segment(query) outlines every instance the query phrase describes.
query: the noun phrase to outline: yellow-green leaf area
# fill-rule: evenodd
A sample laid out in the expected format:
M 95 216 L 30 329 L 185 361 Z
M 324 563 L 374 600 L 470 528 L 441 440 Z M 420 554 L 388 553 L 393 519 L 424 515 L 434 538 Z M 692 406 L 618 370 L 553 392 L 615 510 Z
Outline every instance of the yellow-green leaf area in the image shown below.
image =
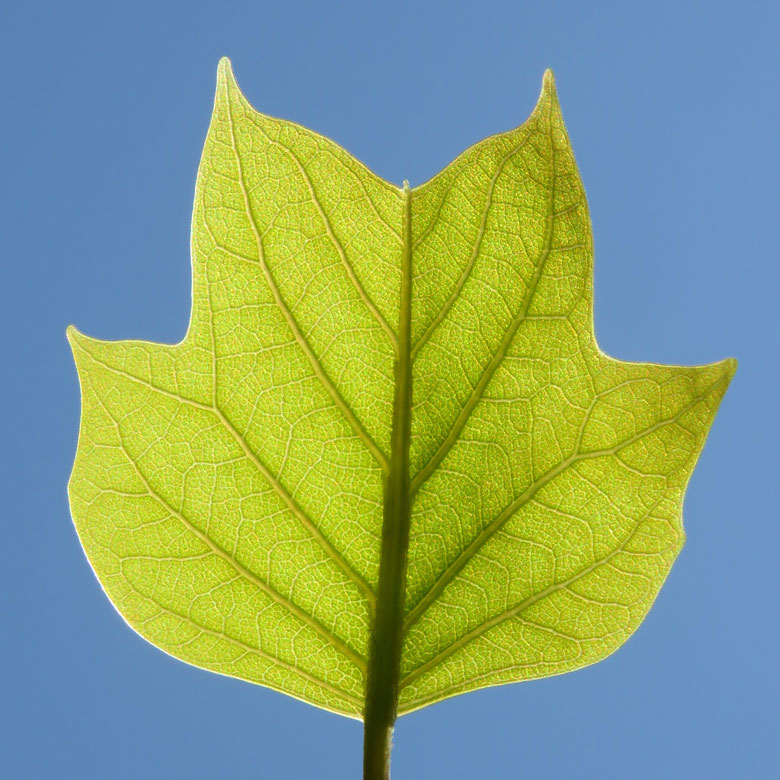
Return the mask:
M 377 601 L 384 501 L 390 472 L 396 365 L 408 358 L 413 372 L 409 472 L 412 498 L 399 691 L 400 714 L 475 688 L 566 672 L 604 658 L 626 640 L 645 616 L 683 543 L 682 508 L 685 487 L 735 366 L 734 360 L 692 368 L 616 361 L 600 352 L 593 335 L 591 230 L 585 197 L 549 73 L 536 108 L 525 125 L 477 144 L 424 185 L 407 191 L 382 180 L 331 141 L 297 125 L 257 113 L 240 93 L 227 61 L 221 62 L 214 111 L 198 173 L 192 231 L 193 305 L 187 337 L 174 346 L 135 341 L 103 342 L 69 330 L 82 388 L 82 421 L 70 492 L 72 514 L 85 551 L 108 596 L 128 623 L 156 646 L 188 663 L 264 685 L 351 717 L 362 717 Z M 411 302 L 411 344 L 399 336 L 405 294 Z M 403 284 L 405 257 L 410 260 L 410 285 Z

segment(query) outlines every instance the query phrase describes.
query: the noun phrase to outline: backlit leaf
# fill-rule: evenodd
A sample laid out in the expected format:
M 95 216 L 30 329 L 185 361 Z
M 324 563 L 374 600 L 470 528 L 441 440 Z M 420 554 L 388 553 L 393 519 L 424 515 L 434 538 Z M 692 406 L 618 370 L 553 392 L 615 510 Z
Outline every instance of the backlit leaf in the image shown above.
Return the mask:
M 188 335 L 179 345 L 99 341 L 69 330 L 82 388 L 83 409 L 78 452 L 70 486 L 72 514 L 87 555 L 109 597 L 129 624 L 157 647 L 189 663 L 271 687 L 347 716 L 362 717 L 373 650 L 384 508 L 400 484 L 409 483 L 411 512 L 402 627 L 398 699 L 400 714 L 475 688 L 566 672 L 604 658 L 626 640 L 646 614 L 683 543 L 681 511 L 685 487 L 736 364 L 731 360 L 696 368 L 627 363 L 607 357 L 596 346 L 592 321 L 592 241 L 587 206 L 549 73 L 533 115 L 518 129 L 482 141 L 421 187 L 401 189 L 380 179 L 331 141 L 292 123 L 262 116 L 248 104 L 222 61 L 215 107 L 198 175 L 192 233 L 193 307 Z M 395 389 L 405 365 L 411 366 L 411 432 L 403 438 L 409 400 Z

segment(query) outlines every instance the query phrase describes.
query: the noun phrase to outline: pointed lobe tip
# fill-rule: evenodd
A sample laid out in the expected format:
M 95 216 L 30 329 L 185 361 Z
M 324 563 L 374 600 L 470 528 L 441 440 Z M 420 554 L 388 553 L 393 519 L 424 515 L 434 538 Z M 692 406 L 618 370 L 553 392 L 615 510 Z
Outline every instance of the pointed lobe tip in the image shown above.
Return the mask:
M 552 69 L 548 68 L 544 72 L 543 78 L 542 93 L 554 95 L 557 93 L 555 79 Z
M 218 83 L 223 83 L 232 81 L 236 81 L 233 73 L 232 64 L 229 58 L 224 56 L 219 60 L 217 72 L 217 79 Z

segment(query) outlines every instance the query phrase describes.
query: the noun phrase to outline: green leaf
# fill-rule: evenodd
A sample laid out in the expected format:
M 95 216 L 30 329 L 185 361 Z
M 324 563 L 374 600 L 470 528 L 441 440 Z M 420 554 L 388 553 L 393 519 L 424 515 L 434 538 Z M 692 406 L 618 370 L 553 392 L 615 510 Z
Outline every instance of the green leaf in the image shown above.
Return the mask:
M 525 125 L 472 147 L 427 184 L 402 190 L 380 179 L 332 142 L 302 127 L 256 113 L 239 91 L 226 60 L 220 66 L 216 102 L 197 181 L 192 235 L 193 309 L 187 337 L 175 347 L 138 341 L 102 342 L 69 330 L 82 388 L 83 409 L 78 451 L 69 490 L 73 517 L 88 558 L 112 602 L 130 625 L 153 644 L 191 664 L 258 683 L 345 715 L 360 717 L 384 696 L 393 716 L 475 688 L 566 672 L 602 659 L 623 643 L 643 619 L 683 543 L 681 509 L 686 484 L 736 364 L 733 360 L 695 368 L 628 363 L 605 356 L 595 342 L 592 319 L 592 241 L 586 203 L 549 72 L 538 105 Z

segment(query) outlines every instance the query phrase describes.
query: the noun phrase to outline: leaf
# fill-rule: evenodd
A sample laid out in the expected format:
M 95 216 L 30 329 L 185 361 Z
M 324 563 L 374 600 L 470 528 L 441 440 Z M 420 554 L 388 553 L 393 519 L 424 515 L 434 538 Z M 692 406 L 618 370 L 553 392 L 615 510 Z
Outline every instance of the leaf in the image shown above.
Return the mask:
M 687 482 L 736 364 L 733 360 L 696 368 L 627 363 L 604 356 L 596 344 L 592 324 L 592 245 L 587 207 L 549 72 L 538 105 L 525 125 L 473 146 L 426 185 L 400 189 L 380 179 L 332 142 L 294 124 L 260 115 L 244 100 L 225 60 L 220 67 L 215 108 L 198 176 L 193 221 L 193 310 L 187 335 L 180 345 L 98 341 L 69 330 L 82 388 L 83 408 L 78 450 L 70 487 L 72 514 L 87 556 L 112 602 L 131 626 L 153 644 L 191 664 L 268 686 L 347 716 L 361 717 L 373 686 L 385 691 L 400 714 L 475 688 L 565 672 L 604 658 L 626 640 L 645 616 L 683 543 L 681 508 Z

